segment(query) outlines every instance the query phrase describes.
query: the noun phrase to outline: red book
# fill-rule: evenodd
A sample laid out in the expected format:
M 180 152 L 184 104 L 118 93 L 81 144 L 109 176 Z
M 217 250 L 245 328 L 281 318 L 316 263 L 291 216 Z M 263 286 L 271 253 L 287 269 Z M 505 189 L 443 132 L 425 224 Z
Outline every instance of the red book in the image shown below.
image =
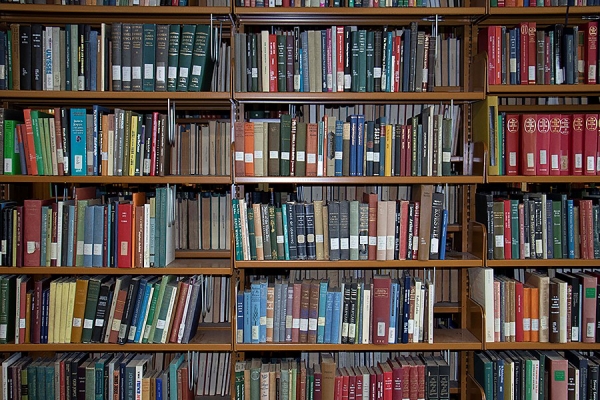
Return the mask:
M 596 175 L 596 161 L 598 146 L 598 114 L 586 114 L 585 116 L 583 153 L 584 159 L 584 175 Z
M 245 143 L 244 138 L 245 131 L 244 127 L 245 123 L 242 121 L 235 121 L 234 124 L 234 173 L 236 177 L 245 177 Z
M 335 379 L 334 384 L 334 399 L 337 400 L 341 400 L 342 398 L 342 384 L 343 378 L 341 374 L 339 367 L 336 371 Z
M 26 338 L 26 326 L 27 298 L 27 292 L 31 289 L 33 281 L 33 277 L 28 277 L 20 282 L 19 310 L 19 321 L 16 321 L 18 324 L 16 328 L 19 329 L 19 342 L 16 344 L 29 343 L 29 338 Z
M 572 114 L 571 145 L 571 155 L 572 157 L 570 171 L 571 175 L 583 175 L 583 154 L 584 132 L 584 114 Z
M 402 400 L 403 380 L 403 370 L 401 365 L 397 361 L 393 360 L 388 360 L 389 363 L 392 369 L 392 400 Z
M 569 175 L 570 161 L 573 158 L 571 152 L 571 115 L 561 114 L 561 124 L 560 131 L 561 135 L 560 154 L 560 175 Z
M 348 375 L 348 400 L 356 400 L 356 377 L 352 368 L 347 366 L 346 370 Z
M 376 367 L 368 367 L 369 375 L 370 373 L 369 382 L 369 400 L 373 400 L 377 398 L 377 386 L 376 377 L 377 373 L 375 369 Z M 365 400 L 367 399 L 362 399 Z
M 31 339 L 31 343 L 38 344 L 40 343 L 41 331 L 42 309 L 42 297 L 44 289 L 49 288 L 50 278 L 46 277 L 41 279 L 34 282 L 34 291 L 32 301 L 31 326 L 30 331 Z
M 349 377 L 348 372 L 346 368 L 340 368 L 340 371 L 342 379 L 341 396 L 341 400 L 349 400 Z
M 277 81 L 278 72 L 277 59 L 277 34 L 269 34 L 269 92 L 278 92 Z
M 108 343 L 116 344 L 118 340 L 120 325 L 123 317 L 125 305 L 129 288 L 130 277 L 125 276 L 122 282 L 118 292 L 114 294 L 117 298 L 116 304 L 114 310 L 113 318 L 113 322 L 112 326 L 109 326 L 110 332 L 109 336 Z
M 496 76 L 495 78 L 496 84 L 502 84 L 502 27 L 498 25 L 495 28 L 495 33 L 494 37 L 495 39 L 495 43 L 494 47 L 496 52 L 494 59 L 495 63 L 495 72 Z
M 418 246 L 419 239 L 419 235 L 420 229 L 419 231 L 420 219 L 420 202 L 415 200 L 414 205 L 413 232 L 412 259 L 414 260 L 418 259 L 418 252 L 419 244 Z M 417 242 L 415 245 L 415 241 Z
M 561 144 L 562 140 L 561 133 L 561 114 L 551 114 L 550 117 L 549 149 L 549 175 L 557 176 L 561 174 L 560 160 L 561 154 Z
M 391 366 L 387 363 L 380 363 L 379 366 L 382 372 L 383 378 L 383 400 L 392 400 L 393 394 L 393 372 Z
M 358 400 L 362 400 L 363 398 L 363 374 L 359 369 L 357 366 L 353 367 L 353 373 L 355 377 L 355 399 Z M 316 398 L 313 400 L 317 400 Z M 368 400 L 370 399 L 365 399 Z
M 337 76 L 333 78 L 337 86 L 337 92 L 344 92 L 344 61 L 345 57 L 344 46 L 344 26 L 336 26 L 336 70 Z
M 402 373 L 402 399 L 406 399 L 410 397 L 410 372 L 411 368 L 410 365 L 404 357 L 398 356 L 400 357 L 396 357 L 396 361 L 398 362 L 401 367 Z
M 371 260 L 376 260 L 377 244 L 377 194 L 371 193 L 372 194 L 364 193 L 363 196 L 363 202 L 369 204 L 369 219 L 368 232 L 369 236 L 368 259 Z
M 522 153 L 521 158 L 521 174 L 531 176 L 536 175 L 537 155 L 537 149 L 536 145 L 537 137 L 537 116 L 534 114 L 523 114 L 521 120 L 521 149 Z
M 584 26 L 584 33 L 586 46 L 584 46 L 585 74 L 585 84 L 597 84 L 597 60 L 598 54 L 597 50 L 598 46 L 598 21 L 589 21 Z
M 245 176 L 254 176 L 254 122 L 243 122 L 243 141 L 240 143 L 243 143 L 244 161 L 244 172 Z M 237 161 L 237 155 L 236 158 Z M 266 176 L 266 170 L 265 173 Z
M 402 36 L 395 36 L 393 39 L 393 52 L 395 56 L 394 61 L 394 72 L 393 91 L 397 92 L 400 91 L 400 71 L 401 59 L 402 51 L 401 53 L 402 40 L 401 42 Z
M 301 307 L 300 300 L 301 302 L 302 282 L 294 282 L 293 287 L 293 292 L 292 315 L 292 319 L 294 322 L 292 326 L 292 343 L 299 343 L 300 321 L 300 311 Z
M 408 243 L 407 245 L 408 233 L 408 216 L 409 200 L 400 200 L 400 224 L 399 255 L 399 260 L 405 260 L 407 257 Z
M 590 259 L 594 259 L 594 241 L 593 234 L 594 230 L 593 215 L 593 207 L 592 200 L 580 200 L 580 226 L 582 241 L 587 241 L 587 250 L 585 254 L 582 248 L 582 258 Z
M 412 357 L 416 365 L 417 375 L 417 393 L 418 399 L 425 399 L 426 388 L 425 383 L 426 378 L 425 377 L 425 366 L 422 360 L 417 357 Z
M 536 125 L 537 129 L 536 146 L 537 152 L 536 175 L 549 175 L 549 149 L 550 127 L 550 115 L 546 114 L 537 114 L 537 121 Z
M 26 157 L 27 175 L 38 175 L 38 170 L 37 165 L 35 145 L 32 120 L 31 113 L 31 109 L 24 109 L 25 130 L 25 134 L 23 137 L 24 145 L 24 149 L 27 156 Z
M 322 400 L 323 395 L 322 388 L 322 373 L 321 369 L 320 364 L 315 364 L 314 367 L 314 391 L 313 389 L 314 396 L 314 400 Z
M 528 63 L 526 64 L 528 67 L 528 84 L 536 84 L 536 65 L 537 49 L 536 26 L 536 22 L 528 22 L 528 57 L 527 59 Z M 523 68 L 523 64 L 521 64 L 521 68 Z
M 411 357 L 407 357 L 407 361 L 410 365 L 409 378 L 409 400 L 416 400 L 420 399 L 419 395 L 419 374 L 417 366 L 414 361 Z
M 118 268 L 132 268 L 132 242 L 131 242 L 133 226 L 132 216 L 133 212 L 133 204 L 129 203 L 120 203 L 117 208 L 118 212 L 118 245 L 117 249 L 118 253 L 117 258 Z
M 504 207 L 504 255 L 506 260 L 512 259 L 512 247 L 511 224 L 511 205 L 509 199 L 503 199 Z
M 505 165 L 506 171 L 506 175 L 519 175 L 519 161 L 520 131 L 520 116 L 517 114 L 506 114 L 504 127 L 505 132 L 506 152 L 507 157 Z
M 177 343 L 177 339 L 179 331 L 180 326 L 183 318 L 183 314 L 189 288 L 189 282 L 182 281 L 177 297 L 178 300 L 174 310 L 175 314 L 173 321 L 169 339 L 169 343 Z
M 384 382 L 383 381 L 383 372 L 379 366 L 377 366 L 373 368 L 376 374 L 375 380 L 376 382 L 376 395 L 375 400 L 384 400 L 383 395 Z
M 29 199 L 24 201 L 23 209 L 24 215 L 24 222 L 23 226 L 28 228 L 23 230 L 23 242 L 24 246 L 23 259 L 23 266 L 28 267 L 41 266 L 40 260 L 41 248 L 41 233 L 42 211 L 42 206 L 50 205 L 53 201 L 52 199 L 42 200 Z
M 515 341 L 520 342 L 524 341 L 523 320 L 524 305 L 523 302 L 523 283 L 515 280 L 515 319 L 516 323 L 515 332 Z
M 306 177 L 313 177 L 317 176 L 317 167 L 318 133 L 318 123 L 308 123 L 307 126 L 306 149 Z
M 48 249 L 47 251 L 50 251 L 51 255 L 51 266 L 57 266 L 57 253 L 56 249 L 58 240 L 58 225 L 57 221 L 58 213 L 58 206 L 56 202 L 51 204 L 52 212 L 52 216 L 51 239 L 51 245 L 55 250 Z M 102 264 L 105 265 L 107 264 Z
M 568 361 L 555 352 L 548 352 L 546 355 L 546 368 L 549 380 L 548 385 L 549 391 L 548 398 L 555 399 L 567 399 L 568 397 L 568 373 Z
M 372 304 L 372 343 L 384 345 L 388 343 L 388 336 L 390 309 L 390 302 L 391 280 L 389 276 L 379 275 L 373 276 L 373 288 L 372 295 L 373 299 Z
M 520 71 L 518 71 L 520 74 L 520 84 L 526 85 L 529 84 L 529 75 L 528 71 L 529 61 L 529 50 L 528 46 L 529 38 L 529 26 L 527 22 L 523 22 L 519 24 L 520 34 L 520 41 L 521 45 L 520 49 Z M 535 59 L 535 52 L 534 54 L 534 61 Z
M 478 33 L 478 52 L 481 53 L 486 52 L 488 56 L 487 72 L 488 74 L 488 84 L 492 85 L 497 84 L 496 79 L 496 64 L 495 59 L 496 55 L 495 46 L 495 26 L 490 26 L 488 27 L 480 27 Z

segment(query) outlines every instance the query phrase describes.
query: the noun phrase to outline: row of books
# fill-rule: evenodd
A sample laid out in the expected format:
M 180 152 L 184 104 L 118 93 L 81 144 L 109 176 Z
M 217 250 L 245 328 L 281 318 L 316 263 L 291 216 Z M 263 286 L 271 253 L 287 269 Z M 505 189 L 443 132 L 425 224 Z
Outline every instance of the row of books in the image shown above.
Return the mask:
M 229 192 L 223 193 L 212 191 L 191 192 L 179 191 L 177 195 L 175 226 L 175 248 L 183 250 L 229 250 L 231 242 L 230 238 L 231 232 L 231 196 Z
M 433 342 L 433 307 L 435 296 L 433 282 L 406 273 L 399 279 L 393 279 L 388 275 L 374 275 L 371 281 L 360 280 L 343 280 L 340 287 L 329 287 L 329 280 L 306 279 L 299 281 L 284 279 L 252 279 L 248 289 L 237 293 L 237 342 L 242 343 L 312 343 L 373 344 Z
M 164 0 L 92 0 L 2 0 L 3 3 L 37 4 L 75 5 L 124 6 L 226 6 L 226 7 L 230 6 L 229 0 L 193 0 L 189 2 L 186 0 L 172 0 L 168 1 Z
M 501 275 L 496 276 L 491 268 L 478 268 L 469 270 L 472 292 L 471 297 L 483 306 L 486 313 L 486 342 L 540 342 L 563 343 L 574 342 L 595 343 L 600 332 L 596 325 L 597 313 L 600 309 L 597 304 L 598 273 L 594 271 L 577 272 L 557 271 L 547 272 L 526 271 L 523 280 L 509 278 Z
M 317 123 L 304 123 L 289 114 L 282 114 L 279 119 L 260 119 L 234 123 L 235 147 L 235 176 L 447 176 L 451 174 L 451 152 L 454 139 L 453 119 L 434 113 L 433 107 L 426 107 L 421 113 L 409 119 L 407 124 L 390 124 L 385 116 L 375 120 L 366 120 L 365 115 L 350 115 L 345 121 L 326 115 Z
M 377 194 L 365 194 L 362 202 L 349 200 L 325 202 L 318 200 L 311 202 L 292 201 L 285 203 L 261 203 L 259 199 L 233 199 L 233 218 L 235 233 L 235 246 L 236 260 L 366 260 L 445 259 L 445 246 L 447 226 L 447 212 L 444 206 L 444 194 L 440 191 L 435 191 L 432 185 L 419 185 L 413 192 L 413 200 L 385 201 L 378 200 Z
M 291 359 L 273 360 L 269 362 L 256 358 L 251 360 L 236 362 L 235 367 L 235 390 L 237 399 L 246 400 L 257 398 L 272 400 L 279 398 L 292 400 L 301 399 L 304 395 L 308 398 L 320 398 L 324 400 L 338 400 L 349 398 L 372 400 L 389 398 L 442 399 L 450 399 L 450 368 L 447 362 L 440 356 L 423 355 L 417 356 L 409 356 L 399 355 L 373 365 L 338 367 L 331 354 L 321 354 L 321 362 L 310 365 Z
M 126 196 L 109 195 L 104 198 L 96 197 L 96 189 L 92 188 L 77 189 L 73 199 L 24 200 L 23 205 L 9 200 L 0 202 L 2 224 L 0 234 L 5 245 L 1 254 L 2 265 L 19 267 L 62 266 L 111 267 L 134 268 L 164 267 L 174 260 L 174 213 L 176 193 L 175 187 L 157 187 L 154 193 L 137 192 Z
M 236 68 L 236 90 L 246 92 L 420 92 L 433 91 L 434 86 L 460 86 L 460 39 L 453 34 L 419 31 L 417 23 L 412 21 L 409 28 L 385 30 L 369 29 L 359 29 L 355 26 L 335 26 L 320 30 L 303 30 L 299 27 L 287 30 L 238 33 L 234 37 L 236 60 L 240 60 L 240 69 Z
M 156 276 L 135 276 L 127 275 L 112 277 L 106 275 L 46 278 L 35 279 L 26 275 L 2 275 L 0 279 L 0 299 L 10 307 L 0 312 L 0 343 L 28 343 L 188 343 L 195 335 L 199 323 L 229 322 L 229 278 L 220 276 L 195 276 L 178 278 L 172 275 Z
M 490 0 L 490 7 L 543 7 L 566 6 L 592 6 L 597 5 L 596 0 L 538 0 L 534 1 L 528 0 Z
M 473 369 L 475 379 L 481 386 L 487 399 L 501 400 L 509 396 L 516 399 L 527 399 L 531 398 L 548 399 L 584 399 L 593 398 L 598 395 L 598 373 L 600 361 L 596 353 L 586 354 L 572 350 L 568 350 L 563 352 L 535 350 L 524 351 L 488 351 L 475 353 Z
M 596 196 L 571 199 L 566 194 L 554 193 L 518 193 L 505 196 L 486 193 L 476 193 L 476 219 L 487 227 L 487 257 L 492 260 L 529 259 L 600 259 L 600 205 Z
M 579 26 L 567 26 L 560 24 L 538 29 L 535 22 L 522 22 L 514 28 L 497 25 L 480 28 L 478 34 L 479 52 L 486 52 L 488 59 L 488 83 L 497 85 L 504 84 L 531 84 L 545 85 L 556 84 L 596 84 L 600 80 L 597 69 L 598 62 L 597 37 L 598 21 L 591 21 Z
M 335 0 L 331 1 L 319 0 L 301 0 L 297 2 L 294 0 L 272 0 L 268 1 L 260 0 L 239 0 L 235 2 L 237 7 L 345 7 L 356 8 L 379 7 L 461 7 L 462 2 L 457 0 L 425 0 L 363 0 Z
M 77 353 L 63 353 L 50 357 L 35 358 L 19 353 L 15 353 L 2 361 L 4 373 L 2 378 L 4 390 L 4 398 L 20 399 L 24 397 L 33 400 L 65 399 L 98 397 L 103 398 L 183 400 L 192 398 L 197 395 L 224 396 L 229 395 L 230 377 L 230 353 L 196 353 L 192 356 L 178 353 L 173 355 L 157 353 L 105 353 L 98 355 L 79 352 Z
M 225 42 L 221 43 L 219 30 L 208 25 L 180 24 L 165 25 L 117 22 L 111 25 L 102 23 L 99 30 L 86 24 L 68 24 L 64 27 L 20 24 L 11 24 L 9 30 L 0 32 L 0 64 L 5 70 L 0 76 L 0 89 L 64 91 L 209 91 L 213 85 L 213 75 L 217 77 L 222 91 L 228 86 L 226 74 L 230 63 L 222 63 L 215 75 L 215 64 L 220 58 L 224 61 L 229 51 Z
M 138 176 L 191 175 L 230 175 L 230 123 L 213 120 L 203 123 L 176 123 L 174 132 L 170 132 L 167 115 L 158 112 L 142 113 L 117 108 L 111 109 L 95 104 L 90 111 L 84 108 L 56 108 L 49 110 L 26 110 L 0 109 L 3 132 L 0 138 L 4 161 L 0 172 L 7 175 Z

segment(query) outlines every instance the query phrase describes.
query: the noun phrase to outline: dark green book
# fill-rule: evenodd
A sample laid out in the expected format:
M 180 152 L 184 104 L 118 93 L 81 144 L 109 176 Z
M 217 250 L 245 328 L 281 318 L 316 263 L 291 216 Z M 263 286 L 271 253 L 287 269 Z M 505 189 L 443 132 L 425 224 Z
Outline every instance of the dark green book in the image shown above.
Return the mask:
M 101 284 L 105 276 L 97 276 L 90 278 L 88 284 L 88 289 L 84 317 L 81 343 L 90 343 L 91 341 L 93 328 L 95 324 L 96 310 L 97 310 Z
M 128 23 L 122 23 L 122 29 L 121 64 L 122 69 L 121 80 L 121 87 L 122 91 L 132 91 L 132 24 Z
M 286 72 L 287 59 L 286 54 L 286 42 L 287 36 L 282 34 L 277 34 L 276 37 L 277 63 L 277 86 L 279 92 L 286 92 L 287 87 Z
M 131 91 L 142 91 L 142 81 L 143 59 L 142 53 L 143 35 L 143 24 L 132 24 L 131 35 Z
M 280 176 L 280 122 L 268 122 L 268 172 L 267 176 Z M 288 174 L 289 176 L 289 169 Z
M 111 33 L 112 67 L 113 71 L 112 78 L 112 91 L 122 91 L 122 26 L 122 22 L 114 22 L 111 27 Z M 66 66 L 66 72 L 68 75 L 67 79 L 71 81 L 68 90 L 69 90 L 71 86 L 76 87 L 76 83 L 71 80 L 71 62 L 68 58 Z M 71 25 L 67 30 L 67 37 L 70 37 L 70 31 L 75 28 Z M 68 47 L 68 52 L 73 44 L 69 43 Z M 70 43 L 70 38 L 66 40 Z
M 350 38 L 351 42 L 350 47 L 351 55 L 350 53 L 351 63 L 351 84 L 350 89 L 353 93 L 359 91 L 359 76 L 361 73 L 361 69 L 359 61 L 359 31 L 352 31 L 350 34 Z
M 296 147 L 295 170 L 295 176 L 303 177 L 306 176 L 306 142 L 307 124 L 304 122 L 298 122 L 297 126 L 296 137 Z
M 278 259 L 278 250 L 277 235 L 276 224 L 275 207 L 272 205 L 268 205 L 268 224 L 270 236 L 270 245 L 271 257 L 274 261 Z M 269 250 L 269 247 L 264 249 L 265 252 Z
M 257 260 L 256 241 L 256 236 L 254 224 L 254 211 L 252 207 L 248 207 L 246 211 L 247 213 L 248 237 L 250 252 L 250 260 Z
M 448 118 L 444 118 L 442 121 L 442 176 L 451 176 L 451 162 L 452 140 L 452 120 Z
M 177 87 L 177 83 L 179 55 L 180 46 L 181 26 L 178 24 L 172 24 L 169 26 L 168 49 L 168 56 L 167 63 L 168 61 L 167 76 L 167 91 L 176 91 Z
M 552 201 L 552 213 L 553 227 L 552 231 L 553 235 L 553 254 L 554 258 L 563 258 L 562 247 L 562 205 L 560 201 Z
M 266 204 L 260 204 L 261 212 L 262 230 L 261 234 L 263 239 L 263 243 L 264 259 L 269 260 L 273 259 L 271 249 L 271 240 L 269 220 L 269 206 Z
M 511 222 L 511 259 L 518 259 L 520 258 L 519 227 L 519 201 L 511 198 L 510 202 L 511 210 L 510 208 Z
M 210 54 L 211 36 L 210 26 L 208 25 L 199 24 L 196 27 L 194 43 L 191 62 L 191 75 L 188 87 L 188 91 L 208 91 L 210 88 L 210 83 L 212 79 L 214 64 Z
M 374 51 L 375 41 L 375 32 L 370 30 L 366 32 L 366 54 L 365 52 L 366 60 L 366 92 L 371 92 L 375 91 L 374 86 L 375 79 L 374 78 L 374 57 L 375 49 Z
M 366 92 L 367 70 L 367 31 L 363 29 L 358 31 L 358 84 L 357 88 L 358 92 Z M 354 55 L 353 60 L 354 62 Z
M 259 91 L 258 86 L 259 88 L 258 81 L 259 83 L 258 76 L 258 70 L 259 72 L 258 63 L 258 42 L 257 34 L 250 34 L 250 55 L 251 75 L 251 86 L 248 91 L 255 92 Z
M 155 83 L 155 70 L 157 49 L 156 48 L 156 24 L 147 23 L 143 25 L 143 38 L 142 59 L 143 65 L 142 72 L 143 76 L 142 81 L 142 85 L 143 91 L 154 91 Z
M 291 140 L 291 114 L 283 114 L 280 118 L 280 141 L 279 174 L 281 176 L 290 176 L 290 162 Z
M 282 208 L 277 206 L 274 210 L 275 214 L 275 227 L 277 250 L 277 259 L 281 260 L 285 260 L 285 253 L 284 230 L 283 221 Z
M 181 37 L 179 49 L 177 80 L 177 92 L 183 92 L 187 91 L 190 78 L 190 72 L 192 60 L 192 54 L 194 46 L 196 26 L 191 24 L 184 24 L 181 31 Z
M 15 321 L 15 295 L 16 275 L 9 275 L 1 278 L 0 283 L 0 343 L 5 344 L 13 340 L 14 339 Z
M 155 71 L 154 86 L 154 91 L 166 91 L 167 77 L 168 61 L 169 39 L 169 35 L 170 25 L 156 25 L 156 44 L 155 61 L 156 67 Z

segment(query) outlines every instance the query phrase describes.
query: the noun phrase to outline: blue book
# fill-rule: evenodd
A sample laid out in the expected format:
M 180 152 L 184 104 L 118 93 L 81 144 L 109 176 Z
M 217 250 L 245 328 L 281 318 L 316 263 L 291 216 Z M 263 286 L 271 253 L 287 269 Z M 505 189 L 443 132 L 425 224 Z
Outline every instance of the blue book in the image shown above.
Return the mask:
M 331 339 L 330 343 L 335 344 L 340 344 L 340 333 L 341 335 L 340 328 L 341 328 L 340 323 L 340 316 L 342 305 L 342 292 L 337 289 L 334 293 L 332 316 L 332 326 Z
M 445 259 L 446 245 L 447 232 L 448 222 L 448 210 L 444 208 L 442 215 L 442 223 L 440 239 L 439 252 L 439 257 L 440 261 Z
M 244 291 L 239 291 L 236 298 L 237 302 L 237 316 L 236 343 L 244 343 Z
M 322 92 L 326 92 L 328 91 L 327 84 L 327 64 L 326 62 L 322 62 Z M 321 49 L 327 49 L 327 31 L 323 29 L 324 30 L 320 30 L 321 42 Z M 333 86 L 333 81 L 332 84 Z
M 501 357 L 495 357 L 494 360 L 496 367 L 497 385 L 496 390 L 497 396 L 496 398 L 500 399 L 504 399 L 504 376 L 505 360 Z
M 386 58 L 386 63 L 387 67 L 385 71 L 385 80 L 386 84 L 385 91 L 382 87 L 382 91 L 391 92 L 393 87 L 394 82 L 394 78 L 392 75 L 392 64 L 393 42 L 393 38 L 394 36 L 392 31 L 388 31 L 383 34 L 387 33 L 387 42 L 388 44 L 386 48 L 386 53 L 382 55 Z M 382 83 L 384 80 L 382 75 L 382 77 Z
M 357 128 L 356 132 L 357 136 L 357 149 L 356 153 L 357 157 L 356 162 L 356 176 L 363 176 L 364 174 L 363 168 L 364 160 L 365 135 L 365 115 L 357 115 Z
M 409 78 L 411 73 L 414 73 L 410 69 L 410 59 L 411 51 L 409 51 L 411 40 L 411 30 L 406 27 L 403 31 L 403 36 L 402 40 L 404 44 L 404 49 L 402 63 L 402 72 L 401 76 L 402 82 L 402 92 L 409 92 Z
M 334 171 L 334 176 L 342 176 L 343 164 L 343 126 L 344 122 L 337 118 L 335 127 L 334 138 L 334 150 L 335 154 Z
M 41 328 L 40 343 L 44 344 L 48 343 L 48 334 L 49 312 L 49 305 L 50 289 L 45 287 L 42 294 L 42 321 Z
M 140 315 L 135 326 L 135 334 L 132 342 L 138 343 L 140 340 L 143 322 L 144 322 L 144 314 L 146 310 L 149 305 L 148 303 L 150 300 L 150 294 L 152 291 L 153 283 L 155 279 L 149 280 L 151 281 L 146 281 L 146 285 L 144 290 L 142 302 L 140 309 Z M 141 292 L 141 290 L 138 291 Z
M 261 305 L 261 289 L 260 282 L 253 282 L 251 285 L 251 307 L 250 311 L 251 327 L 251 343 L 260 343 L 260 337 L 259 333 L 260 327 Z M 266 302 L 265 307 L 266 309 Z
M 95 361 L 95 400 L 104 400 L 105 387 L 104 386 L 104 372 L 106 364 L 110 361 L 113 355 L 110 353 L 105 353 Z
M 97 105 L 93 105 L 92 111 L 93 115 L 92 121 L 93 121 L 92 137 L 93 143 L 93 175 L 100 175 L 100 167 L 102 158 L 101 149 L 101 140 L 102 142 L 101 133 L 101 119 L 103 114 L 109 114 L 110 110 L 108 108 Z
M 266 307 L 266 303 L 268 283 L 266 279 L 260 280 L 260 304 L 259 337 L 259 343 L 266 343 L 266 314 L 267 316 Z
M 170 399 L 177 398 L 172 394 L 177 393 L 177 370 L 181 365 L 185 359 L 185 354 L 180 354 L 174 358 L 171 362 L 169 366 L 169 393 L 171 393 Z
M 84 242 L 84 250 L 83 267 L 92 267 L 93 257 L 93 244 L 94 230 L 95 206 L 90 205 L 85 208 L 85 219 Z
M 283 202 L 282 207 L 282 218 L 283 224 L 284 240 L 284 244 L 285 260 L 290 260 L 289 245 L 288 225 L 287 210 L 287 204 Z
M 54 363 L 49 363 L 45 367 L 45 393 L 46 399 L 51 399 L 55 397 L 55 372 Z
M 405 273 L 404 278 L 404 300 L 402 306 L 402 311 L 403 315 L 402 320 L 402 343 L 408 343 L 408 326 L 409 320 L 410 300 L 411 280 L 411 276 Z
M 104 221 L 105 205 L 95 205 L 88 208 L 92 208 L 94 212 L 93 241 L 92 258 L 92 266 L 97 267 L 106 267 L 103 264 L 103 254 L 104 232 Z
M 317 338 L 317 343 L 324 343 L 325 327 L 327 322 L 326 317 L 326 308 L 328 288 L 328 280 L 324 280 L 320 282 L 320 283 L 318 310 Z
M 357 162 L 358 158 L 357 153 L 358 149 L 357 144 L 357 127 L 358 115 L 350 115 L 347 120 L 350 124 L 350 149 L 349 172 L 350 176 L 357 176 Z
M 163 400 L 163 395 L 162 397 L 163 391 L 163 374 L 161 374 L 156 377 L 156 384 L 155 399 L 158 400 Z
M 243 336 L 243 343 L 252 343 L 252 322 L 251 315 L 252 308 L 251 295 L 251 291 L 245 290 L 243 294 L 244 312 L 244 323 L 243 327 L 244 331 Z
M 567 213 L 568 221 L 567 225 L 568 247 L 568 259 L 575 259 L 575 247 L 574 216 L 574 204 L 572 199 L 567 199 Z
M 72 162 L 71 175 L 76 176 L 85 176 L 87 171 L 87 166 L 86 131 L 87 127 L 86 116 L 86 109 L 82 108 L 72 108 L 70 114 L 70 134 L 71 156 Z
M 90 71 L 90 91 L 97 91 L 97 70 L 96 66 L 98 61 L 97 59 L 98 47 L 98 31 L 90 30 L 89 37 L 89 45 Z M 94 175 L 98 175 L 95 172 Z
M 37 376 L 37 395 L 38 393 L 37 399 L 40 400 L 44 400 L 47 398 L 46 395 L 46 369 L 45 362 L 42 361 L 36 370 Z
M 41 237 L 40 244 L 40 266 L 46 266 L 47 243 L 46 238 L 47 234 L 48 216 L 48 206 L 42 206 L 41 213 L 41 228 L 40 239 Z
M 388 343 L 395 343 L 396 341 L 397 312 L 398 289 L 398 282 L 393 279 L 391 283 L 390 302 L 390 315 L 389 322 L 388 339 Z
M 518 30 L 515 32 L 516 40 L 516 54 L 518 55 L 516 58 L 516 71 L 521 71 L 520 57 L 521 51 L 521 46 L 520 33 Z M 521 84 L 520 75 L 520 73 L 516 73 L 516 78 L 517 84 Z M 524 0 L 524 3 L 528 2 L 530 0 Z
M 324 339 L 324 343 L 328 344 L 331 343 L 332 336 L 333 316 L 333 307 L 335 292 L 328 291 L 326 295 L 326 305 L 325 316 Z
M 142 277 L 140 280 L 138 289 L 135 300 L 133 313 L 129 327 L 127 342 L 134 342 L 135 336 L 136 336 L 140 319 L 143 319 L 143 313 L 145 309 L 144 302 L 147 290 L 148 284 L 148 278 Z

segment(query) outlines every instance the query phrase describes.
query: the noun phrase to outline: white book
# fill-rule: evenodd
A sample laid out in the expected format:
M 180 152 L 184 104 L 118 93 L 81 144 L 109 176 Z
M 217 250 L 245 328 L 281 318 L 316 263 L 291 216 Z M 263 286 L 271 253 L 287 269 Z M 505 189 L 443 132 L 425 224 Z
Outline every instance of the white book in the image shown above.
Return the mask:
M 3 395 L 3 399 L 8 399 L 8 368 L 13 364 L 19 359 L 21 358 L 21 354 L 22 353 L 18 352 L 13 354 L 8 358 L 2 362 L 2 379 Z
M 53 31 L 52 27 L 46 27 L 43 33 L 43 42 L 45 59 L 44 60 L 44 71 L 43 90 L 53 91 L 53 81 L 52 66 L 53 68 L 52 60 L 53 62 L 52 52 L 53 48 L 52 43 L 53 35 Z
M 175 301 L 177 297 L 177 289 L 178 289 L 177 285 L 174 285 L 172 290 L 170 294 L 169 302 L 164 327 L 160 341 L 161 344 L 167 343 L 169 333 L 172 321 L 172 318 L 174 314 L 174 307 Z
M 60 77 L 62 65 L 61 66 L 60 49 L 60 27 L 54 26 L 52 29 L 52 42 L 51 44 L 52 48 L 51 53 L 52 51 L 51 61 L 52 59 L 52 91 L 60 91 L 61 81 Z
M 414 280 L 415 291 L 414 304 L 414 310 L 413 333 L 413 342 L 415 343 L 419 342 L 419 338 L 421 337 L 420 329 L 421 331 L 422 313 L 422 300 L 421 302 L 422 293 L 421 289 L 422 283 L 419 278 L 415 277 Z
M 365 288 L 363 292 L 363 308 L 362 313 L 363 317 L 362 324 L 362 344 L 370 344 L 371 323 L 370 319 L 371 313 L 371 291 L 370 284 L 365 284 Z
M 484 318 L 485 338 L 486 342 L 494 342 L 494 270 L 490 268 L 477 267 L 468 269 L 470 289 L 469 291 L 471 299 L 478 303 L 483 308 Z

